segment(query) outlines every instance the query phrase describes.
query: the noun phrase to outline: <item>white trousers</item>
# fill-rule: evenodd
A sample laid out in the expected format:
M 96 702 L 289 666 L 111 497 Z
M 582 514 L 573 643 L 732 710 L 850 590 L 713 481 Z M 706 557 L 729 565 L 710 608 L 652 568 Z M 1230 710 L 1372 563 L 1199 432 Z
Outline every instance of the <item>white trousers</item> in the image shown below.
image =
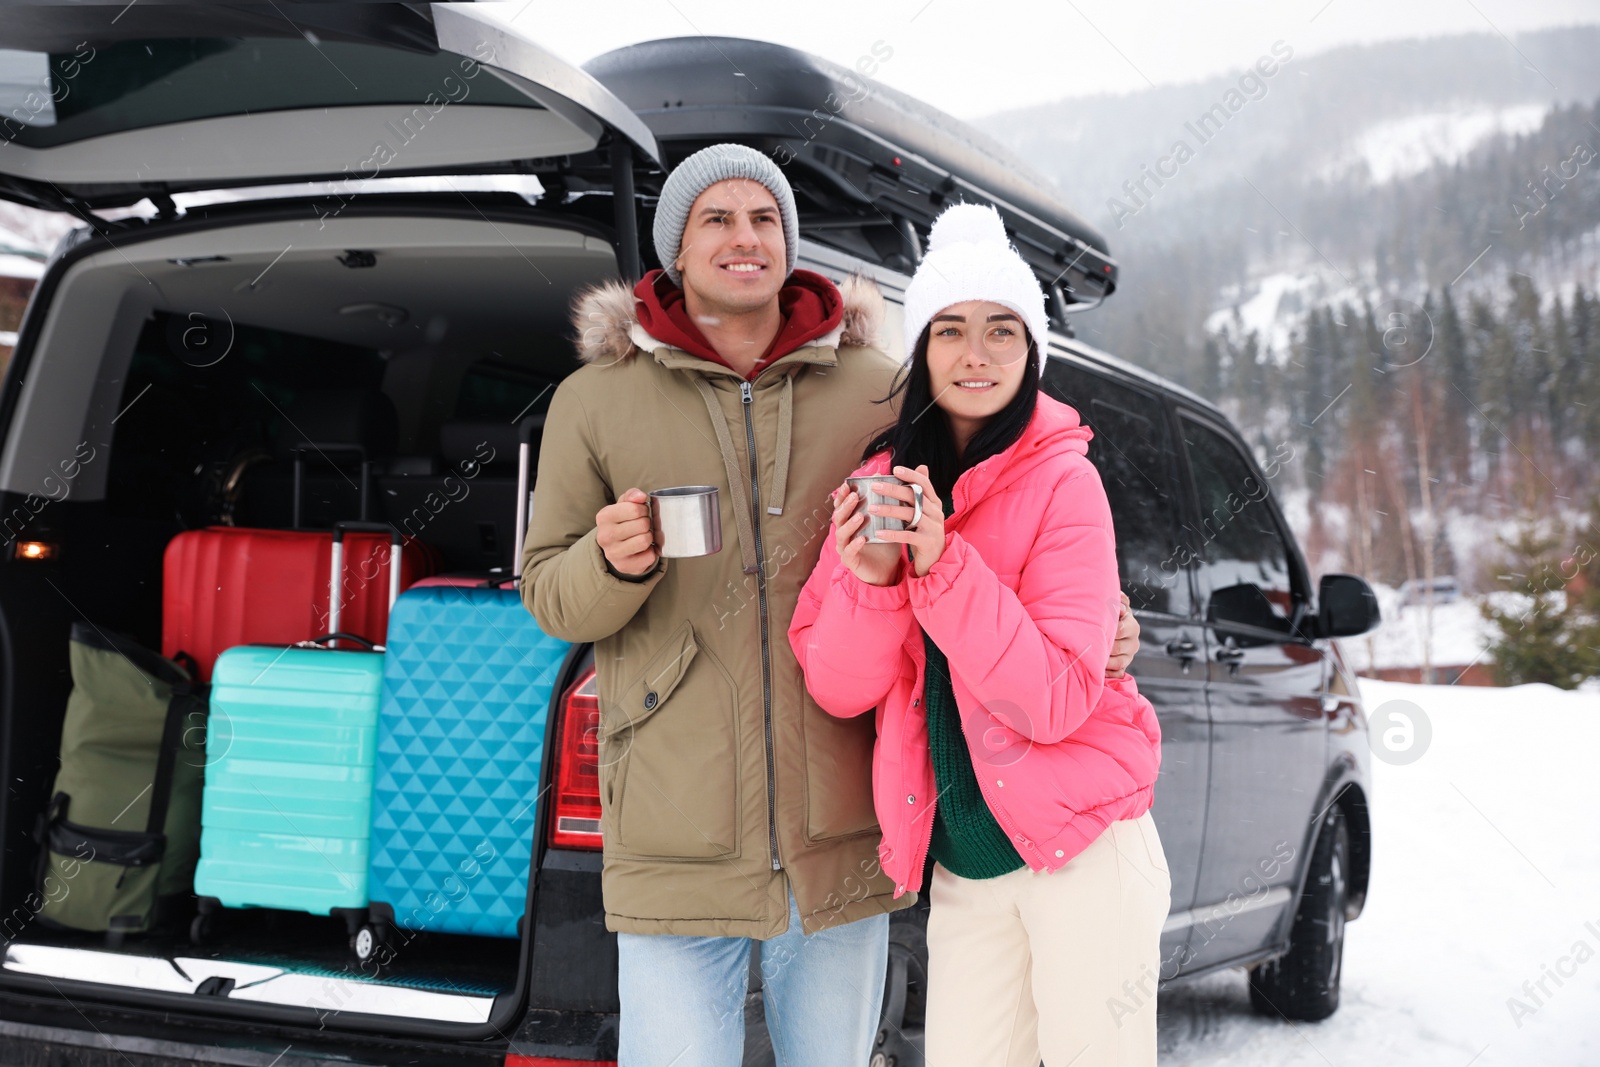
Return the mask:
M 1155 823 L 1148 811 L 1139 818 L 1114 822 L 1086 849 L 1053 874 L 1022 868 L 992 879 L 965 879 L 936 864 L 932 876 L 928 932 L 929 964 L 926 1041 L 928 1067 L 1038 1067 L 1042 1058 L 1046 1067 L 1153 1067 L 1156 1063 L 1156 997 L 1160 960 L 1160 931 L 1170 909 L 1170 875 Z

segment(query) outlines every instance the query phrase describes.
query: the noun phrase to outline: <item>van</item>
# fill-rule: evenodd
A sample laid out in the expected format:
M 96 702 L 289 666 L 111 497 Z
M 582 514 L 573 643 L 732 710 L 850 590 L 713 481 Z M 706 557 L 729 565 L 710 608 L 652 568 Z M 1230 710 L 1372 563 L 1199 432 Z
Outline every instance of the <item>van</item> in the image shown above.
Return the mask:
M 0 394 L 0 750 L 7 787 L 0 795 L 0 1044 L 15 1055 L 242 1063 L 606 1063 L 616 1057 L 616 939 L 604 930 L 598 836 L 582 789 L 594 706 L 592 654 L 578 647 L 562 666 L 548 714 L 538 787 L 525 806 L 532 853 L 518 938 L 425 934 L 377 968 L 353 953 L 332 919 L 263 908 L 235 914 L 197 942 L 190 926 L 117 939 L 56 929 L 38 920 L 36 825 L 49 800 L 69 686 L 67 633 L 78 619 L 159 643 L 164 549 L 182 531 L 213 525 L 324 528 L 363 509 L 431 547 L 444 571 L 511 576 L 526 487 L 518 483 L 519 428 L 535 425 L 574 360 L 567 311 L 578 289 L 652 265 L 641 237 L 666 170 L 705 142 L 736 139 L 777 154 L 796 183 L 804 266 L 837 279 L 864 273 L 883 289 L 893 318 L 932 217 L 951 199 L 993 202 L 1050 295 L 1054 329 L 1044 388 L 1082 411 L 1113 506 L 1122 576 L 1144 631 L 1132 672 L 1159 712 L 1164 748 L 1155 812 L 1173 874 L 1173 908 L 1163 933 L 1163 982 L 1247 966 L 1258 1007 L 1291 1018 L 1319 1018 L 1337 1007 L 1343 923 L 1362 911 L 1371 859 L 1366 718 L 1334 640 L 1375 626 L 1376 603 L 1360 578 L 1310 575 L 1271 491 L 1272 477 L 1295 459 L 1293 443 L 1257 457 L 1213 404 L 1073 337 L 1068 316 L 1112 294 L 1118 269 L 1104 240 L 1005 152 L 950 117 L 809 55 L 755 42 L 702 38 L 652 42 L 572 67 L 467 4 L 21 7 L 0 24 L 3 100 L 0 196 L 83 221 L 53 252 L 26 311 Z M 896 914 L 879 1059 L 917 1063 L 926 905 Z M 350 417 L 362 464 L 297 464 L 283 446 L 335 391 L 355 413 L 388 410 L 393 420 Z M 755 976 L 746 1062 L 769 1062 Z M 149 213 L 110 221 L 102 213 L 144 203 Z M 412 189 L 378 191 L 387 178 L 411 179 Z
M 1424 605 L 1431 599 L 1434 604 L 1439 605 L 1454 603 L 1461 598 L 1461 587 L 1455 575 L 1437 576 L 1430 581 L 1426 579 L 1409 579 L 1403 582 L 1398 590 L 1398 603 L 1401 608 Z

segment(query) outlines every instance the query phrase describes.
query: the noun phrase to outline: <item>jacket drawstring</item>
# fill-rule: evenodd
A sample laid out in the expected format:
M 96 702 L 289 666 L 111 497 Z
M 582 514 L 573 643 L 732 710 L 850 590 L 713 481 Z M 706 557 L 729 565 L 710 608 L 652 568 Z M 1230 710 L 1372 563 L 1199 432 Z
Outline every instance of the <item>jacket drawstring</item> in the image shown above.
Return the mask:
M 768 514 L 776 516 L 783 513 L 791 449 L 793 401 L 793 380 L 799 370 L 792 370 L 785 374 L 780 401 L 778 434 L 776 448 L 776 474 L 771 503 L 766 510 Z
M 745 483 L 746 475 L 741 473 L 730 433 L 713 389 L 703 376 L 697 373 L 689 374 L 706 404 L 725 466 L 725 471 L 733 497 L 737 534 L 740 545 L 743 572 L 749 574 L 757 573 L 758 563 L 755 553 L 755 535 L 752 523 L 750 502 Z

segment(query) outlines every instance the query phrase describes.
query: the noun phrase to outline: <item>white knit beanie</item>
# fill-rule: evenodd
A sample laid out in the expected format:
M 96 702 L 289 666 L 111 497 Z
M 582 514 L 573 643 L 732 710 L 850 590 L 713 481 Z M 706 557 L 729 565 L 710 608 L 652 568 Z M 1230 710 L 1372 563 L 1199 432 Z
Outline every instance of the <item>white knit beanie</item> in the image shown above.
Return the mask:
M 1043 290 L 1029 266 L 1009 243 L 1000 214 L 990 205 L 959 203 L 946 208 L 932 225 L 927 248 L 904 295 L 904 340 L 908 361 L 922 331 L 942 309 L 967 300 L 988 300 L 1002 305 L 1019 314 L 1035 342 L 1042 371 L 1048 343 L 1048 318 Z
M 664 182 L 658 201 L 652 233 L 657 255 L 667 276 L 675 286 L 682 287 L 682 278 L 674 263 L 680 253 L 683 235 L 694 201 L 712 184 L 730 178 L 751 179 L 766 187 L 777 203 L 786 252 L 785 279 L 795 269 L 798 253 L 798 222 L 795 202 L 789 182 L 776 163 L 761 152 L 740 144 L 723 143 L 709 146 L 690 155 L 675 167 Z

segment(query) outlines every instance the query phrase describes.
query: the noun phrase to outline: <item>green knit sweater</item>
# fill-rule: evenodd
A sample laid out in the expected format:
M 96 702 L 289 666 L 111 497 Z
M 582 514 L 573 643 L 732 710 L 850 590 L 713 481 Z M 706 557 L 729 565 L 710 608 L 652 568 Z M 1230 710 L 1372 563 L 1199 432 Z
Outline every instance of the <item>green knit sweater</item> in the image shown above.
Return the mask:
M 979 787 L 961 722 L 945 655 L 924 632 L 927 665 L 923 693 L 936 787 L 935 815 L 928 857 L 960 877 L 975 879 L 1000 876 L 1025 865 L 987 805 Z

